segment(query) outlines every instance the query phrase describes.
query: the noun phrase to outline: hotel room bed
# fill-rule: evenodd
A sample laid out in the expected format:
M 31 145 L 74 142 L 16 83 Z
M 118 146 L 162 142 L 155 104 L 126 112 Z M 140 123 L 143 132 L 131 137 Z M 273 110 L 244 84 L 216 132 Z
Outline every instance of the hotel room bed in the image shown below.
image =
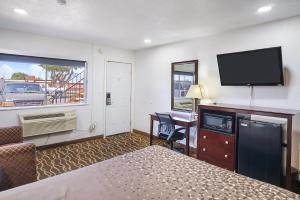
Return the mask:
M 296 194 L 275 186 L 258 181 L 217 167 L 159 146 L 150 146 L 150 147 L 120 156 L 86 167 L 70 172 L 36 182 L 6 191 L 0 193 L 0 200 L 71 200 L 92 200 L 96 199 L 111 200 L 124 200 L 128 199 L 141 200 L 145 199 L 149 200 L 160 199 L 164 200 L 199 199 L 250 199 L 255 200 L 276 199 L 300 199 L 300 196 Z

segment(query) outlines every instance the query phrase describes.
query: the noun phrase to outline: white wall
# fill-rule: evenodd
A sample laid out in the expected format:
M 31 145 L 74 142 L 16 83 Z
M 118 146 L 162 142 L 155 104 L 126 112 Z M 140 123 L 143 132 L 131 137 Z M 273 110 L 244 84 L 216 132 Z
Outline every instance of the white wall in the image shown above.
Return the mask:
M 221 87 L 219 77 L 216 54 L 277 46 L 282 46 L 283 60 L 284 65 L 288 70 L 288 83 L 283 87 L 254 87 L 254 94 L 253 105 L 285 108 L 300 109 L 300 61 L 299 57 L 300 41 L 300 17 L 290 19 L 251 27 L 232 31 L 211 36 L 191 40 L 149 49 L 141 50 L 136 52 L 135 87 L 134 128 L 142 131 L 149 132 L 149 113 L 153 113 L 156 111 L 170 111 L 171 103 L 171 62 L 199 59 L 199 83 L 203 84 L 209 96 L 217 102 L 248 105 L 250 97 L 250 87 Z M 293 154 L 298 156 L 298 134 L 294 135 L 293 146 Z M 298 157 L 293 156 L 293 166 L 298 166 Z
M 0 111 L 0 127 L 19 125 L 18 114 L 21 113 L 36 113 L 56 111 L 75 109 L 78 114 L 78 125 L 77 130 L 71 133 L 55 134 L 50 136 L 49 138 L 44 136 L 42 137 L 34 138 L 33 141 L 39 145 L 52 143 L 85 137 L 92 135 L 104 134 L 104 107 L 105 65 L 106 60 L 119 61 L 126 62 L 134 64 L 134 52 L 125 50 L 117 49 L 99 45 L 62 39 L 47 37 L 26 33 L 0 29 L 0 53 L 13 53 L 25 55 L 49 57 L 66 59 L 83 60 L 88 62 L 88 66 L 87 70 L 88 76 L 87 101 L 86 105 L 62 107 L 26 109 L 24 110 L 20 110 Z M 98 124 L 94 133 L 88 133 L 89 125 L 94 122 Z

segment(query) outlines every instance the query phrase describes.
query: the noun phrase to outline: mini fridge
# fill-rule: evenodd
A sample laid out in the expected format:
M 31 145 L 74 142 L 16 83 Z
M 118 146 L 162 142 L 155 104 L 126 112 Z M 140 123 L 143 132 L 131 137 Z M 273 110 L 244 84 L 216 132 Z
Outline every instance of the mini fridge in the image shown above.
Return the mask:
M 282 128 L 280 124 L 269 123 L 256 121 L 246 120 L 240 120 L 239 122 L 238 145 L 237 150 L 238 158 L 237 163 L 238 173 L 266 182 L 279 186 L 281 185 L 282 173 Z

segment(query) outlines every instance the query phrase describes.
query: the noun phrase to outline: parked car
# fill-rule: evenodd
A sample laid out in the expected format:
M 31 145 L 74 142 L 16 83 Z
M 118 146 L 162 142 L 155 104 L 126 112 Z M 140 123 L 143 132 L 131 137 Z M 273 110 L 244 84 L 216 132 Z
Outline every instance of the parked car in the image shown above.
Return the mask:
M 44 84 L 40 87 L 42 87 L 42 90 L 48 94 L 55 95 L 62 95 L 64 92 L 63 88 L 50 87 L 47 83 L 47 89 L 45 88 L 45 84 Z
M 1 87 L 0 94 L 0 106 L 5 107 L 11 107 L 15 106 L 17 107 L 24 106 L 36 106 L 43 105 L 45 102 L 45 94 L 42 89 L 40 85 L 36 83 L 16 82 L 7 82 Z

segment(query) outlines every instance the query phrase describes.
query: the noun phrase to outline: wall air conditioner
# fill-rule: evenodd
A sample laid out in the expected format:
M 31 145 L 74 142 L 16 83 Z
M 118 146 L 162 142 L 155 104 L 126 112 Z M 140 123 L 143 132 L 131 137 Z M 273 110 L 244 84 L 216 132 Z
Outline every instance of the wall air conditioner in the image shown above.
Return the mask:
M 25 137 L 41 135 L 60 132 L 72 130 L 76 129 L 77 125 L 77 119 L 76 112 L 77 111 L 73 110 L 71 111 L 67 111 L 51 113 L 35 114 L 29 114 L 19 115 L 20 121 L 23 128 L 23 137 Z

